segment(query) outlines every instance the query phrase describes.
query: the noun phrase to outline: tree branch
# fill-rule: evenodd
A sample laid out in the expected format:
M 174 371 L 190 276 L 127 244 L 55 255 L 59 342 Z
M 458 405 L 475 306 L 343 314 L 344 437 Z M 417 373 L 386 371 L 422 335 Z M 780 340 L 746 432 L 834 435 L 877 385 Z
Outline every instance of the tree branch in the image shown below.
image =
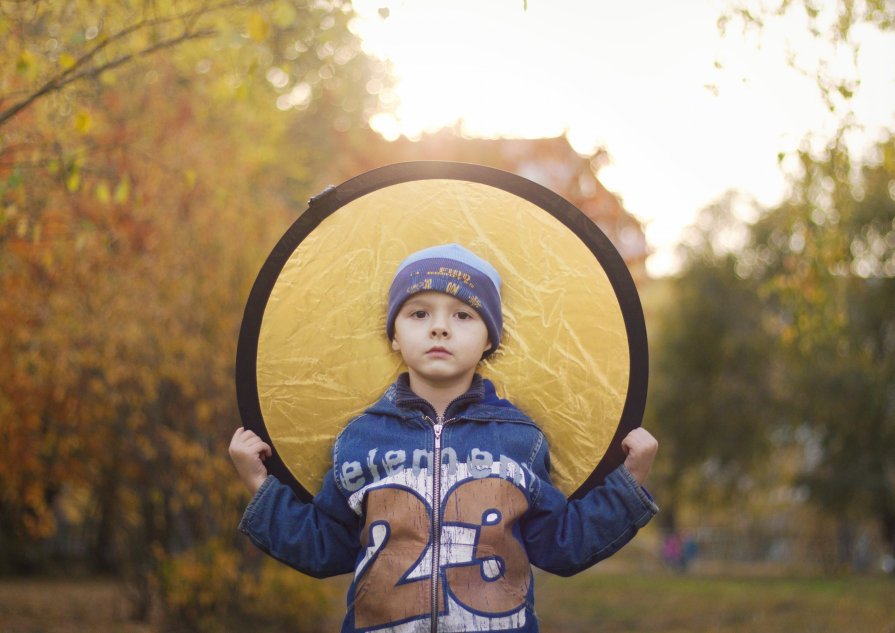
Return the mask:
M 140 51 L 121 56 L 109 62 L 73 75 L 69 73 L 63 74 L 51 80 L 30 96 L 0 113 L 0 127 L 41 98 L 52 92 L 57 91 L 72 83 L 88 77 L 95 77 L 106 71 L 116 68 L 139 56 L 148 55 L 192 39 L 197 39 L 214 35 L 215 31 L 211 29 L 207 29 L 193 33 L 185 33 L 178 37 L 162 41 Z
M 100 41 L 82 56 L 70 67 L 44 83 L 41 87 L 27 97 L 0 112 L 0 127 L 45 96 L 81 79 L 98 76 L 103 72 L 113 69 L 137 57 L 154 53 L 172 47 L 189 40 L 212 36 L 216 33 L 211 29 L 195 31 L 191 30 L 198 19 L 204 15 L 241 5 L 238 1 L 226 1 L 211 7 L 207 6 L 196 10 L 167 17 L 149 20 L 144 19 Z M 184 20 L 188 25 L 180 36 L 159 42 L 140 51 L 121 56 L 107 63 L 78 72 L 95 58 L 97 54 L 113 43 L 121 40 L 143 29 L 166 25 Z

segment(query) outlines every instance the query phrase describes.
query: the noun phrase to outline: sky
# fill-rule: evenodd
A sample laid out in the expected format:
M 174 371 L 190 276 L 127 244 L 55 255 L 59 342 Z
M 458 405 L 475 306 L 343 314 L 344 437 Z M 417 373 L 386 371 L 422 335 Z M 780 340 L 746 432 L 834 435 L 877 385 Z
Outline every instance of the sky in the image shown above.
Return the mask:
M 612 2 L 598 0 L 354 0 L 359 17 L 352 25 L 368 54 L 390 61 L 396 82 L 393 93 L 383 95 L 390 109 L 371 118 L 371 125 L 387 139 L 402 135 L 414 138 L 446 126 L 458 126 L 468 136 L 530 138 L 566 134 L 574 148 L 585 155 L 604 147 L 611 162 L 597 174 L 603 184 L 621 198 L 625 208 L 644 223 L 652 254 L 646 265 L 653 276 L 673 273 L 678 264 L 675 247 L 700 210 L 734 189 L 767 208 L 785 196 L 787 160 L 778 164 L 778 152 L 792 153 L 809 137 L 821 143 L 835 127 L 835 120 L 820 101 L 814 77 L 793 69 L 785 62 L 789 53 L 808 71 L 825 58 L 836 68 L 850 68 L 835 51 L 817 48 L 808 38 L 798 15 L 771 22 L 762 34 L 743 34 L 739 29 L 722 38 L 716 23 L 727 4 L 722 0 Z M 858 64 L 862 82 L 851 106 L 867 132 L 853 139 L 855 151 L 861 155 L 885 129 L 895 129 L 895 37 L 867 29 L 858 33 L 862 46 Z

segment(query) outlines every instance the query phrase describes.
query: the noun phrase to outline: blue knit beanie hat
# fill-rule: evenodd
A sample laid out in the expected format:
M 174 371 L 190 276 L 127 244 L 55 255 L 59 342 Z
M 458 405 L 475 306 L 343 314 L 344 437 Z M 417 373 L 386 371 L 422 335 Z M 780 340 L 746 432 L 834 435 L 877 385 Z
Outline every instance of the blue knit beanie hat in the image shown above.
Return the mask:
M 404 302 L 412 295 L 426 291 L 436 291 L 454 296 L 476 310 L 486 325 L 491 346 L 484 354 L 483 358 L 493 353 L 498 347 L 502 330 L 502 317 L 500 292 L 501 280 L 497 270 L 489 263 L 458 244 L 447 244 L 424 249 L 410 255 L 401 262 L 389 290 L 386 330 L 389 340 L 393 340 L 397 313 Z

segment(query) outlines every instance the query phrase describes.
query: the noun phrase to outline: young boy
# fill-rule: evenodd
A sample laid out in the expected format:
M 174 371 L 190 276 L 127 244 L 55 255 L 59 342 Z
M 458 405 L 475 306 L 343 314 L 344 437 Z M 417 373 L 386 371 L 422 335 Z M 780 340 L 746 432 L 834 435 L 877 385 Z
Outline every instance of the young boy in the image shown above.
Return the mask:
M 502 326 L 499 274 L 491 265 L 464 248 L 452 244 L 421 250 L 402 261 L 389 292 L 386 330 L 394 350 L 400 353 L 408 368 L 374 405 L 348 424 L 333 443 L 332 467 L 312 504 L 299 501 L 288 486 L 269 476 L 263 462 L 272 449 L 251 431 L 237 429 L 229 449 L 239 475 L 254 496 L 239 526 L 261 550 L 302 572 L 318 577 L 355 572 L 342 631 L 538 631 L 530 564 L 554 573 L 571 576 L 618 551 L 658 510 L 642 486 L 657 452 L 657 442 L 647 431 L 637 428 L 624 439 L 626 462 L 582 498 L 571 502 L 550 483 L 548 447 L 543 433 L 523 412 L 496 396 L 493 385 L 475 372 L 479 361 L 498 349 Z

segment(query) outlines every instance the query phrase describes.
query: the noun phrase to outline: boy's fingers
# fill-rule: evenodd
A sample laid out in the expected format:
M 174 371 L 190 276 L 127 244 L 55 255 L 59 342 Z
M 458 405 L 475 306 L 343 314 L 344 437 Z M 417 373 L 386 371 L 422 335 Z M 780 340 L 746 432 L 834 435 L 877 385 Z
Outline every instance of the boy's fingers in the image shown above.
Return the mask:
M 631 432 L 623 439 L 622 448 L 626 456 L 636 459 L 649 459 L 657 453 L 658 447 L 658 443 L 653 436 L 643 429 L 638 428 Z
M 261 454 L 267 457 L 270 457 L 272 453 L 272 450 L 269 444 L 265 442 L 259 437 L 255 436 L 251 444 L 251 448 Z
M 247 445 L 251 443 L 256 441 L 260 441 L 260 437 L 250 429 L 245 429 L 244 427 L 240 427 L 234 436 L 234 440 L 237 440 Z
M 243 443 L 245 447 L 248 451 L 269 457 L 272 455 L 272 450 L 270 446 L 258 436 L 250 431 L 248 432 L 253 434 Z
M 246 446 L 254 450 L 263 449 L 269 450 L 269 446 L 258 436 L 254 436 L 246 442 Z
M 655 438 L 647 431 L 641 427 L 639 427 L 634 429 L 624 438 L 623 443 L 631 447 L 638 446 L 647 446 L 656 442 Z
M 238 449 L 241 443 L 241 439 L 243 427 L 238 427 L 235 431 L 231 439 L 229 447 L 229 451 L 232 456 Z
M 640 429 L 634 429 L 626 435 L 622 442 L 622 448 L 625 453 L 629 454 L 636 446 L 639 434 L 636 432 Z
M 272 457 L 272 449 L 270 445 L 265 442 L 254 432 L 241 426 L 236 429 L 231 440 L 229 451 L 231 455 L 257 455 L 262 459 L 266 459 Z

